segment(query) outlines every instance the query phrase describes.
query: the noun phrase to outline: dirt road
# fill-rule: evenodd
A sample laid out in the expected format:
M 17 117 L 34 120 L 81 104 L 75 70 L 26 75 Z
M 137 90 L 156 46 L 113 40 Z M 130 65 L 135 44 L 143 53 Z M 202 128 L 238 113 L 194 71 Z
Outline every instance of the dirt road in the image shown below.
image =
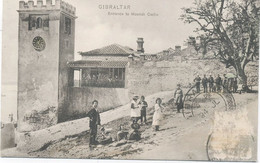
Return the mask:
M 179 125 L 182 126 L 192 126 L 191 129 L 187 128 L 180 134 L 174 137 L 170 134 L 175 132 L 168 129 L 168 133 L 162 133 L 164 140 L 159 146 L 149 151 L 143 150 L 144 152 L 139 154 L 134 158 L 141 159 L 165 159 L 184 160 L 208 160 L 208 158 L 206 150 L 206 146 L 209 134 L 211 133 L 211 127 L 213 124 L 213 117 L 209 117 L 202 120 L 196 124 L 189 124 L 189 120 Z M 254 134 L 253 134 L 255 141 L 255 145 L 252 150 L 254 150 L 252 160 L 256 160 L 257 136 L 257 96 L 251 95 L 251 97 L 244 101 L 243 99 L 243 95 L 235 95 L 237 102 L 237 106 L 239 110 L 246 109 L 248 112 L 248 116 L 249 122 L 254 128 Z M 245 102 L 250 102 L 247 104 L 245 108 Z
M 176 109 L 171 107 L 171 105 L 166 104 L 164 113 L 165 115 L 163 124 L 158 132 L 153 131 L 151 124 L 152 120 L 153 111 L 152 107 L 148 109 L 148 125 L 141 125 L 142 140 L 136 142 L 130 141 L 122 141 L 120 146 L 117 141 L 107 145 L 101 145 L 91 149 L 88 145 L 89 133 L 87 132 L 71 137 L 65 137 L 64 139 L 54 142 L 42 150 L 28 154 L 29 157 L 68 158 L 88 158 L 111 159 L 143 159 L 172 160 L 208 160 L 206 149 L 206 145 L 211 129 L 213 123 L 214 111 L 208 112 L 206 116 L 196 116 L 186 120 L 181 113 L 176 114 Z M 257 94 L 235 94 L 234 96 L 236 100 L 238 110 L 245 109 L 248 111 L 248 118 L 254 129 L 254 133 L 255 139 L 257 134 Z M 125 117 L 110 122 L 104 125 L 105 128 L 110 128 L 113 130 L 110 134 L 114 139 L 120 125 L 123 125 L 124 128 L 130 131 L 130 117 Z M 160 95 L 164 98 L 164 103 L 172 96 L 168 93 Z M 154 98 L 149 100 L 155 100 Z M 256 151 L 256 145 L 254 149 Z

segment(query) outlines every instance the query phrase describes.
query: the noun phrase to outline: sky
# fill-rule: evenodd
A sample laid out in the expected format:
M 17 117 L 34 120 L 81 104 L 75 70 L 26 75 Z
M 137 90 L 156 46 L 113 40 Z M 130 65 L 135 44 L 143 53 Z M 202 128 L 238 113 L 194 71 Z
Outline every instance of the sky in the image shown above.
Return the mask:
M 194 25 L 184 24 L 179 18 L 182 12 L 180 8 L 191 6 L 193 0 L 64 0 L 77 8 L 76 15 L 77 15 L 76 24 L 75 49 L 75 59 L 81 59 L 77 52 L 82 51 L 87 51 L 106 46 L 115 43 L 136 49 L 137 45 L 136 41 L 138 37 L 144 38 L 144 48 L 146 53 L 155 53 L 171 47 L 174 48 L 176 44 L 183 46 L 184 41 L 191 35 L 193 35 Z M 18 43 L 18 12 L 19 0 L 3 0 L 3 29 L 2 62 L 2 83 L 6 84 L 11 83 L 17 83 Z M 133 13 L 155 13 L 159 16 L 114 16 L 108 15 L 108 12 Z M 129 10 L 115 10 L 99 9 L 99 5 L 129 5 L 131 6 Z

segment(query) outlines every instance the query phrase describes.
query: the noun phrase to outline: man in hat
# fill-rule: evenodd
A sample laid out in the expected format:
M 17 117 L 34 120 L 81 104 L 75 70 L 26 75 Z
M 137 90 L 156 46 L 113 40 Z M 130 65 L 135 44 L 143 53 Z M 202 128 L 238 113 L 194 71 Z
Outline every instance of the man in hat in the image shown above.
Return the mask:
M 92 107 L 90 111 L 86 114 L 87 115 L 85 116 L 90 118 L 89 123 L 90 131 L 90 135 L 89 146 L 95 145 L 99 143 L 96 141 L 97 131 L 98 125 L 100 125 L 100 115 L 97 109 L 98 103 L 97 99 L 96 101 L 95 99 L 92 103 Z
M 201 79 L 199 75 L 197 75 L 197 76 L 194 80 L 196 86 L 196 90 L 198 94 L 200 91 L 200 83 Z
M 217 92 L 220 92 L 221 88 L 222 80 L 219 74 L 218 74 L 217 78 L 215 80 Z
M 229 78 L 228 81 L 228 89 L 231 93 L 233 91 L 234 79 L 235 78 Z
M 229 91 L 228 90 L 228 77 L 227 79 L 226 74 L 224 74 L 223 77 L 223 92 Z
M 174 93 L 175 105 L 176 103 L 177 109 L 177 113 L 180 113 L 181 108 L 182 110 L 183 103 L 182 105 L 183 92 L 181 88 L 180 89 L 181 85 L 179 84 L 177 84 L 177 88 Z
M 209 84 L 209 92 L 212 92 L 213 91 L 214 79 L 211 74 L 208 80 Z
M 233 93 L 236 93 L 238 88 L 238 85 L 237 78 L 234 78 L 233 89 Z
M 206 76 L 205 74 L 202 80 L 202 84 L 204 92 L 205 93 L 207 93 L 207 86 L 208 80 Z

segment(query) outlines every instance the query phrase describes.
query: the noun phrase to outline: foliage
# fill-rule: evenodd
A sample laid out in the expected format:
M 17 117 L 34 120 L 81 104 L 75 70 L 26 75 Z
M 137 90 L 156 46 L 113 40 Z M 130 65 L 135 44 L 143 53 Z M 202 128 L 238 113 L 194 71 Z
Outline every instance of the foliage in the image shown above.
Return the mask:
M 225 64 L 227 68 L 231 66 L 235 68 L 237 75 L 243 82 L 243 84 L 247 85 L 247 78 L 245 74 L 245 68 L 248 62 L 258 59 L 259 53 L 259 29 L 260 7 L 260 2 L 257 0 L 242 0 L 238 1 L 230 0 L 195 0 L 193 7 L 183 8 L 184 14 L 181 15 L 181 19 L 186 23 L 194 23 L 199 26 L 194 31 L 199 35 L 197 36 L 200 40 L 200 44 L 194 44 L 198 51 L 200 47 L 203 51 L 203 54 L 206 54 L 208 50 L 213 51 L 215 55 L 221 62 Z

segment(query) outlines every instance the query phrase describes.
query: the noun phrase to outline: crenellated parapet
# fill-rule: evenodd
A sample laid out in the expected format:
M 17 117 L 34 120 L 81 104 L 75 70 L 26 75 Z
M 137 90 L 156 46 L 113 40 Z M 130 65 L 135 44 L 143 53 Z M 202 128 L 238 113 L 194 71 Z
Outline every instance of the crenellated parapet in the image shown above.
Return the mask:
M 68 3 L 67 3 L 63 1 L 61 1 L 60 6 L 61 10 L 67 13 L 74 15 L 76 14 L 76 8 Z
M 21 0 L 19 3 L 19 11 L 23 11 L 34 10 L 60 10 L 64 12 L 73 16 L 76 16 L 76 8 L 73 6 L 61 0 L 55 0 L 55 4 L 52 3 L 52 0 L 45 0 L 46 2 L 44 6 L 43 0 L 37 0 L 37 1 L 36 5 L 33 0 L 29 0 L 28 2 Z

